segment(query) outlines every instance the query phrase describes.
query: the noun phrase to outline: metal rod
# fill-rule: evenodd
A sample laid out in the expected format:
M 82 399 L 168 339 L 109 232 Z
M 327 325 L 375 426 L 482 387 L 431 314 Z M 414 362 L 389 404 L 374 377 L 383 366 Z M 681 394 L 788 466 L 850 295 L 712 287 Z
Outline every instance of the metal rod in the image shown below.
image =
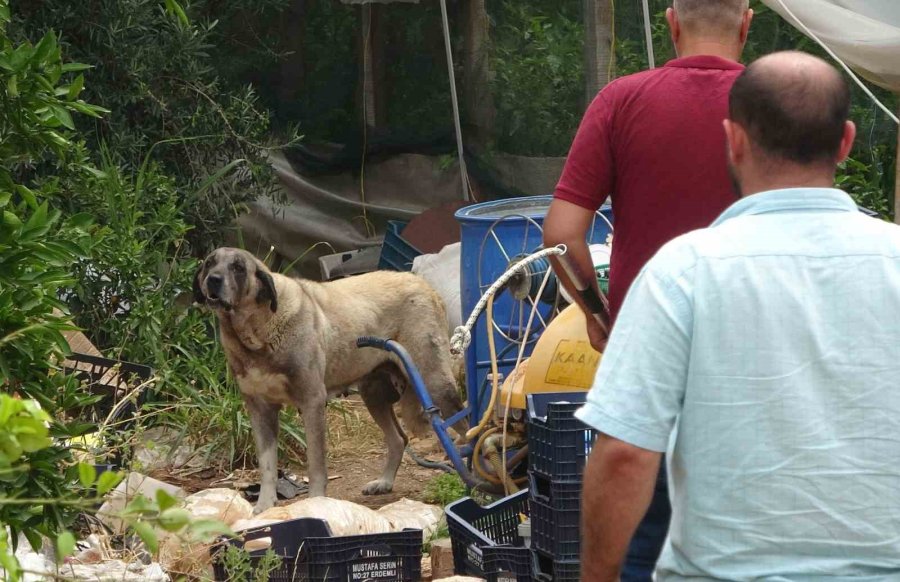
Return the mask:
M 647 47 L 648 59 L 650 69 L 655 69 L 655 57 L 653 44 L 650 12 L 648 0 L 643 0 L 644 23 Z
M 449 30 L 449 22 L 446 4 L 446 0 L 441 0 L 440 3 L 442 15 L 444 39 L 446 52 L 451 94 L 459 162 L 463 195 L 463 200 L 469 201 L 469 191 L 467 171 L 465 162 L 459 110 L 450 37 Z

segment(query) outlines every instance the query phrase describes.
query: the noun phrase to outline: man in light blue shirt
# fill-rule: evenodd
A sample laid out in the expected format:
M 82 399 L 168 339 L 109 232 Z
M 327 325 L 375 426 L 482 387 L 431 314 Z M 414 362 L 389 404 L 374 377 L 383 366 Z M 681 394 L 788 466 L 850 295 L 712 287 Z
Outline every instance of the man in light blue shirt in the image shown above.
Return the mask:
M 631 288 L 613 332 L 594 385 L 578 417 L 601 432 L 584 475 L 582 578 L 590 582 L 616 581 L 630 536 L 648 507 L 661 454 L 668 451 L 672 517 L 669 536 L 657 566 L 658 580 L 900 580 L 900 228 L 862 215 L 848 195 L 832 188 L 836 164 L 848 157 L 856 132 L 848 118 L 850 97 L 846 83 L 829 64 L 803 53 L 776 53 L 753 63 L 736 81 L 730 97 L 730 119 L 725 121 L 729 164 L 742 197 L 708 228 L 674 239 L 651 260 Z

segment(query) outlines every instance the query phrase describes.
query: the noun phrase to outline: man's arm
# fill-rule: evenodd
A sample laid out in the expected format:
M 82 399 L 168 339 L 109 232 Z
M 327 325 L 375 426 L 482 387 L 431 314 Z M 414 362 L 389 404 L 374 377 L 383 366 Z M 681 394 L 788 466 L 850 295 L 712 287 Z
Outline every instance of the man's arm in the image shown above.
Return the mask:
M 605 435 L 600 434 L 585 468 L 584 481 L 593 485 L 584 489 L 582 507 L 582 579 L 594 582 L 617 582 L 627 551 L 629 543 L 638 525 L 646 513 L 652 498 L 661 457 L 660 453 L 642 449 Z
M 583 485 L 583 580 L 615 580 L 631 536 L 645 514 L 655 486 L 661 456 L 669 447 L 673 429 L 682 410 L 690 366 L 693 323 L 693 253 L 671 242 L 651 261 L 636 279 L 625 300 L 585 405 L 575 416 L 601 433 L 586 467 Z
M 579 278 L 590 284 L 599 295 L 600 290 L 590 253 L 586 240 L 586 236 L 594 221 L 594 212 L 564 200 L 554 198 L 543 224 L 543 240 L 545 248 L 564 244 L 567 248 L 567 255 Z M 587 317 L 588 332 L 593 348 L 602 352 L 605 348 L 608 333 L 595 320 L 590 310 L 563 269 L 556 257 L 550 257 L 554 271 L 568 293 L 581 308 Z

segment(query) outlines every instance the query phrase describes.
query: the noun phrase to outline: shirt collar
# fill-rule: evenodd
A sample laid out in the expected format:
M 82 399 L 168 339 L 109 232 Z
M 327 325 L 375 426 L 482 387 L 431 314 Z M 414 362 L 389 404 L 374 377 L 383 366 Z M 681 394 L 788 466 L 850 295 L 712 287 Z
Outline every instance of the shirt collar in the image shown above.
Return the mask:
M 687 57 L 678 58 L 668 61 L 664 67 L 688 68 L 709 69 L 734 70 L 743 70 L 745 66 L 740 63 L 720 57 L 712 55 L 696 55 Z
M 850 196 L 838 189 L 826 188 L 788 188 L 790 189 L 773 190 L 750 195 L 736 202 L 727 209 L 713 222 L 711 226 L 716 226 L 732 218 L 747 215 L 754 215 L 779 212 L 804 211 L 822 211 L 855 212 L 859 209 Z

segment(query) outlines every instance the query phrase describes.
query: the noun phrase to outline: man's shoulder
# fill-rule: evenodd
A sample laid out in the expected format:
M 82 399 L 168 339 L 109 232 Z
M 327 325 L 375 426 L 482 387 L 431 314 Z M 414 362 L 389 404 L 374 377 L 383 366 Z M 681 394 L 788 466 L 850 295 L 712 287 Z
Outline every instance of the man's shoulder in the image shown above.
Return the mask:
M 692 270 L 704 254 L 703 249 L 708 246 L 708 240 L 710 236 L 710 228 L 703 228 L 685 233 L 669 241 L 662 246 L 645 266 L 644 270 L 659 279 L 677 280 Z
M 718 224 L 688 232 L 673 239 L 661 247 L 648 265 L 659 275 L 677 278 L 703 260 L 779 254 L 829 255 L 879 254 L 888 257 L 900 257 L 900 226 L 859 213 L 847 213 L 842 216 L 832 215 L 830 221 L 815 220 L 783 222 L 786 218 L 775 215 L 757 215 L 751 214 L 735 217 Z M 828 245 L 816 246 L 823 232 L 830 232 Z M 762 224 L 774 218 L 780 222 L 775 225 Z
M 652 69 L 644 70 L 617 78 L 606 85 L 598 94 L 609 100 L 627 98 L 634 94 L 650 88 L 658 88 L 662 84 L 663 88 L 667 83 L 678 83 L 683 82 L 695 85 L 696 81 L 685 74 L 692 69 L 687 68 L 662 66 Z M 742 69 L 736 68 L 708 69 L 717 72 L 723 83 L 731 83 L 740 73 Z

